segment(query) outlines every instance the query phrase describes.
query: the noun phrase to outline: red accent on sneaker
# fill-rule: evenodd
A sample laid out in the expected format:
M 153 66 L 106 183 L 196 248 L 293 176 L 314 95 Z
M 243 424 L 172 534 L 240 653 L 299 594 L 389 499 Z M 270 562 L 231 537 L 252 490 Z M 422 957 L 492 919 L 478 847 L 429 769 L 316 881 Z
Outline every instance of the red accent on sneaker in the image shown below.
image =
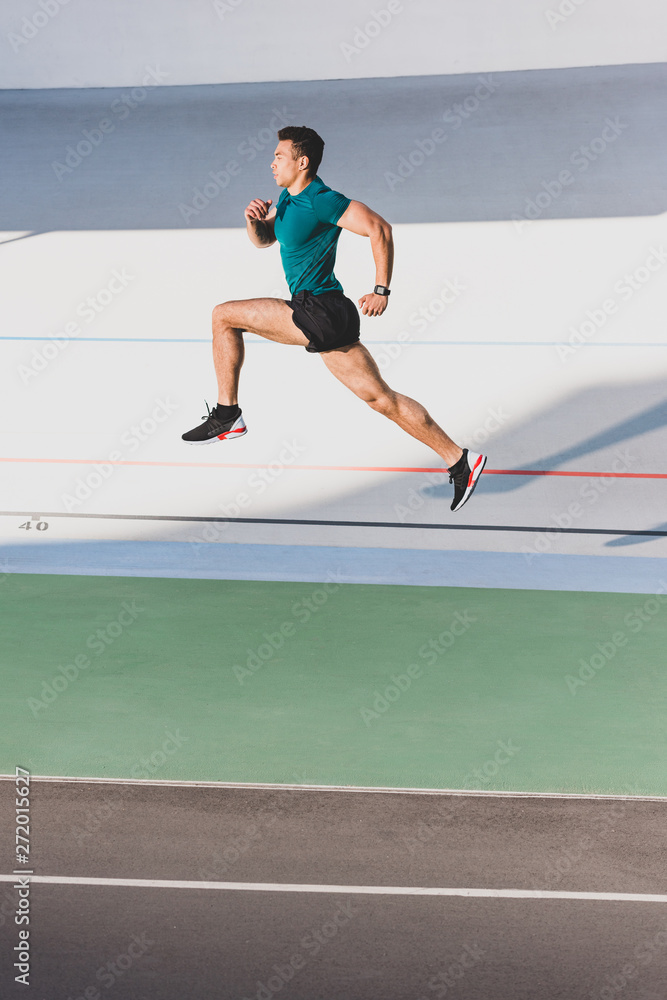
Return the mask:
M 475 470 L 482 460 L 483 456 L 480 454 L 476 462 L 471 471 L 468 482 L 468 487 L 472 486 L 473 480 L 473 474 Z
M 231 434 L 238 433 L 242 433 L 247 429 L 244 427 L 240 427 L 235 429 L 232 429 L 222 434 L 217 436 L 219 440 L 223 440 Z

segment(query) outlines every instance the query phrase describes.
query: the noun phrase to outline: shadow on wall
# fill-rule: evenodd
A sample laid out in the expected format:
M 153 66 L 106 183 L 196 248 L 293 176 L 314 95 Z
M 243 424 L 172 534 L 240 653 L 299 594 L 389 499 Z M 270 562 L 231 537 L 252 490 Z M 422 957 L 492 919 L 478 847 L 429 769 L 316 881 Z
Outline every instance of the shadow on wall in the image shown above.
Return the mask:
M 3 180 L 0 203 L 3 230 L 15 232 L 83 229 L 194 228 L 243 227 L 243 210 L 251 197 L 278 198 L 270 168 L 277 130 L 287 124 L 310 124 L 327 142 L 321 175 L 327 184 L 367 203 L 395 223 L 515 220 L 517 226 L 530 219 L 636 216 L 662 213 L 667 207 L 667 143 L 662 125 L 667 115 L 667 65 L 649 64 L 452 76 L 341 81 L 173 87 L 162 72 L 145 87 L 130 89 L 7 91 L 0 93 L 0 140 Z
M 627 386 L 598 386 L 561 401 L 547 412 L 537 416 L 527 424 L 484 446 L 492 455 L 492 466 L 510 469 L 555 470 L 573 469 L 587 471 L 586 464 L 576 460 L 598 454 L 597 464 L 601 471 L 611 472 L 614 459 L 622 460 L 617 447 L 667 427 L 667 403 L 664 382 L 660 382 Z M 664 435 L 656 433 L 654 448 L 642 447 L 643 457 L 651 456 L 651 467 L 644 468 L 638 455 L 627 454 L 625 462 L 627 469 L 618 468 L 618 472 L 667 472 L 667 452 Z M 493 476 L 484 480 L 486 493 L 503 493 L 517 490 L 528 484 L 530 478 Z M 572 442 L 545 455 L 544 447 L 563 437 L 563 431 L 570 433 Z M 659 395 L 664 398 L 654 405 L 637 410 L 646 400 Z M 434 487 L 426 492 L 432 495 L 451 492 L 451 488 Z M 601 429 L 580 439 L 581 430 L 602 425 Z M 624 412 L 628 415 L 620 420 L 614 419 Z

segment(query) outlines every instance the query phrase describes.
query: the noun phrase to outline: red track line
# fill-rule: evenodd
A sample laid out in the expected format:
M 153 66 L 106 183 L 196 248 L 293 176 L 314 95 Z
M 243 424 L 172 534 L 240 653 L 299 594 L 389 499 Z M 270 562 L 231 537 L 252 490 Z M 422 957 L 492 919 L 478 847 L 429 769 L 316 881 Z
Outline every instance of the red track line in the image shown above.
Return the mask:
M 118 466 L 234 469 L 268 469 L 273 464 L 203 463 L 116 461 L 110 461 L 103 459 L 20 458 L 0 457 L 0 462 L 12 463 L 105 465 Z M 515 476 L 547 476 L 636 479 L 667 479 L 667 473 L 625 473 L 578 471 L 495 469 L 485 469 L 484 474 Z M 374 467 L 299 465 L 278 463 L 281 469 L 289 469 L 301 471 L 349 471 L 372 472 L 434 473 L 446 474 L 448 470 L 441 467 Z
M 578 477 L 604 478 L 649 479 L 667 479 L 667 473 L 663 474 L 655 473 L 624 473 L 576 471 L 534 470 L 515 470 L 485 469 L 484 474 L 539 476 L 555 476 Z

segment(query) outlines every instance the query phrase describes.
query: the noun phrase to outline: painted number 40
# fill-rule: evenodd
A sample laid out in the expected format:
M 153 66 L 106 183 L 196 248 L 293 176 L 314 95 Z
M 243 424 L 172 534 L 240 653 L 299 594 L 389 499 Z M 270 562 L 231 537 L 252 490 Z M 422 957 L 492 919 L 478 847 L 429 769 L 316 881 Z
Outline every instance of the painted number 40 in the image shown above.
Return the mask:
M 37 530 L 43 531 L 48 529 L 48 524 L 45 520 L 41 520 L 36 522 L 35 526 Z M 19 529 L 30 530 L 33 525 L 33 521 L 27 521 L 20 525 L 19 524 Z

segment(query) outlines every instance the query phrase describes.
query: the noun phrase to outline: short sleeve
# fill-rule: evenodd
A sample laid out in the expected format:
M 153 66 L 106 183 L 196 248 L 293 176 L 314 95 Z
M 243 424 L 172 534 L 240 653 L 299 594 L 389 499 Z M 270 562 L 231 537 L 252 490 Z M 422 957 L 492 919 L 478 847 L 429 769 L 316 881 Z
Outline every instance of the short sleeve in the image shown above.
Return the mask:
M 328 223 L 335 225 L 350 204 L 351 199 L 338 192 L 329 189 L 318 193 L 313 200 L 313 208 L 319 221 Z

